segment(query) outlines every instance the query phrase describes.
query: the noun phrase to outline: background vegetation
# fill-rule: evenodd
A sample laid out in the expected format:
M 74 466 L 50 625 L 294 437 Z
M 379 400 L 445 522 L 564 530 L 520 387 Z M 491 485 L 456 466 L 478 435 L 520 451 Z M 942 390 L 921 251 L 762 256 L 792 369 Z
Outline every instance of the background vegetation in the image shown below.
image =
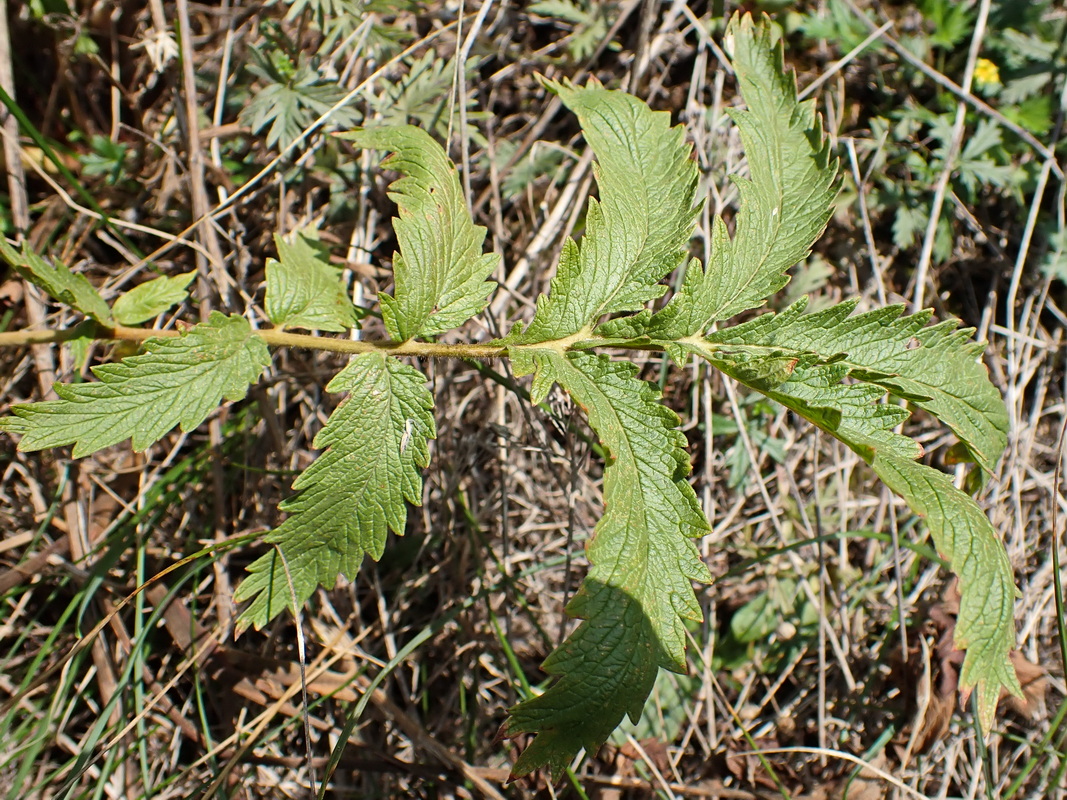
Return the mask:
M 274 526 L 293 477 L 311 462 L 310 443 L 337 399 L 322 390 L 339 358 L 285 350 L 268 380 L 193 434 L 174 434 L 142 455 L 120 446 L 74 463 L 64 453 L 19 455 L 8 438 L 0 446 L 0 785 L 7 797 L 306 797 L 348 720 L 354 721 L 329 797 L 1062 797 L 1067 750 L 1053 564 L 1054 473 L 1064 420 L 1063 289 L 1067 266 L 1061 146 L 1067 14 L 1055 2 L 824 2 L 763 2 L 786 31 L 786 57 L 836 137 L 846 176 L 830 231 L 775 305 L 811 293 L 815 307 L 847 296 L 933 308 L 976 327 L 1013 422 L 1010 448 L 980 499 L 1005 541 L 1019 580 L 1019 668 L 1029 699 L 1006 710 L 984 743 L 955 687 L 951 591 L 917 521 L 844 448 L 699 366 L 670 372 L 658 357 L 642 365 L 686 422 L 696 489 L 714 529 L 699 547 L 717 582 L 699 592 L 706 623 L 690 630 L 689 675 L 662 675 L 644 716 L 557 787 L 538 777 L 503 786 L 519 744 L 496 737 L 505 711 L 545 678 L 537 665 L 568 628 L 561 607 L 585 570 L 583 545 L 601 507 L 600 464 L 562 397 L 546 412 L 530 410 L 505 364 L 429 363 L 439 410 L 432 468 L 406 534 L 341 588 L 318 594 L 303 615 L 233 641 L 233 588 L 260 548 L 224 544 Z M 592 163 L 572 117 L 535 82 L 535 73 L 629 89 L 686 125 L 706 183 L 708 213 L 729 214 L 738 197 L 727 176 L 745 172 L 737 133 L 723 111 L 736 101 L 719 38 L 734 3 L 572 2 L 454 4 L 392 0 L 69 2 L 8 2 L 0 39 L 8 192 L 0 197 L 4 234 L 24 232 L 36 250 L 64 261 L 112 295 L 154 276 L 196 272 L 194 312 L 237 311 L 263 325 L 261 282 L 275 232 L 310 231 L 349 276 L 357 304 L 390 285 L 392 207 L 374 157 L 328 135 L 373 119 L 417 123 L 447 143 L 469 186 L 474 216 L 504 257 L 498 280 L 509 288 L 465 334 L 486 341 L 531 316 L 530 298 L 545 289 L 565 237 L 581 231 Z M 74 340 L 69 347 L 0 349 L 0 405 L 46 398 L 53 381 L 88 377 L 87 366 L 122 354 Z M 73 318 L 10 273 L 0 273 L 0 330 L 69 326 Z M 169 573 L 119 609 L 137 586 L 208 545 L 216 550 Z M 64 663 L 76 642 L 103 620 L 102 631 Z M 936 447 L 919 414 L 910 432 Z

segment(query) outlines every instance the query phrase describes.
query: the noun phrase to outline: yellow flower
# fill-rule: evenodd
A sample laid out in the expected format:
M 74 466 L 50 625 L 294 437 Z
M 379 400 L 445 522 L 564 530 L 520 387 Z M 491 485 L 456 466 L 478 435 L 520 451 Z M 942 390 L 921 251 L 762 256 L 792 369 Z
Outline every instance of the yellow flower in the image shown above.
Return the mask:
M 976 84 L 980 87 L 992 87 L 999 86 L 1001 82 L 998 68 L 996 64 L 990 60 L 985 58 L 979 58 L 976 63 L 973 77 Z

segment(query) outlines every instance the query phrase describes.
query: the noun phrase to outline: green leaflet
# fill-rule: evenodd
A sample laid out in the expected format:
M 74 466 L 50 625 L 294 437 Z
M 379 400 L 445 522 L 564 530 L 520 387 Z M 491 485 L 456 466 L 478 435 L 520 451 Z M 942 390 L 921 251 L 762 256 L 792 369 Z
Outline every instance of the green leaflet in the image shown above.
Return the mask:
M 610 454 L 604 477 L 605 512 L 586 548 L 592 569 L 566 610 L 584 621 L 543 664 L 543 670 L 561 678 L 543 694 L 512 708 L 507 733 L 532 732 L 538 734 L 513 767 L 513 775 L 522 775 L 547 764 L 558 777 L 581 746 L 592 752 L 604 742 L 625 715 L 637 720 L 660 667 L 684 672 L 685 621 L 702 619 L 691 581 L 711 581 L 691 539 L 706 534 L 709 525 L 686 478 L 691 468 L 676 415 L 660 403 L 658 388 L 636 378 L 637 366 L 588 353 L 572 353 L 565 357 L 551 350 L 529 352 L 514 363 L 535 366 L 534 403 L 542 399 L 556 381 L 587 411 L 590 424 Z
M 744 372 L 713 351 L 705 356 L 724 372 L 771 397 L 834 436 L 863 457 L 890 489 L 903 498 L 915 513 L 925 518 L 937 549 L 960 580 L 961 605 L 955 636 L 956 647 L 966 651 L 960 686 L 965 690 L 977 686 L 980 724 L 985 731 L 991 728 L 1001 687 L 1020 695 L 1021 689 L 1009 656 L 1015 641 L 1013 613 L 1015 592 L 1012 570 L 1005 551 L 989 521 L 972 498 L 955 487 L 947 475 L 912 460 L 921 455 L 921 448 L 913 441 L 892 431 L 909 413 L 897 406 L 873 402 L 886 393 L 882 386 L 840 382 L 847 376 L 857 377 L 857 370 L 846 361 L 798 366 L 787 380 L 775 386 L 758 386 L 745 379 Z M 745 369 L 752 370 L 751 362 L 741 361 Z M 771 350 L 769 357 L 776 360 L 780 356 Z M 907 348 L 907 339 L 896 346 Z
M 499 263 L 499 255 L 481 253 L 486 229 L 472 223 L 457 174 L 443 149 L 426 132 L 410 125 L 366 129 L 343 135 L 361 147 L 389 150 L 395 153 L 382 164 L 405 175 L 391 185 L 390 197 L 398 204 L 399 216 L 393 220 L 400 252 L 394 255 L 395 290 L 393 296 L 379 294 L 384 322 L 391 337 L 398 341 L 439 334 L 457 327 L 482 310 L 495 284 L 486 280 Z
M 659 313 L 611 323 L 602 330 L 605 336 L 646 334 L 657 339 L 676 339 L 704 332 L 714 323 L 763 304 L 767 298 L 787 284 L 786 270 L 807 256 L 829 220 L 838 166 L 812 101 L 798 103 L 794 76 L 784 70 L 782 46 L 771 24 L 756 25 L 749 16 L 732 18 L 727 31 L 727 41 L 733 41 L 732 56 L 739 87 L 747 108 L 729 110 L 739 128 L 749 167 L 750 180 L 735 179 L 742 199 L 732 240 L 722 219 L 716 216 L 711 234 L 711 260 L 705 272 L 695 259 L 687 268 L 682 288 Z
M 682 262 L 699 208 L 696 200 L 697 170 L 681 126 L 671 127 L 668 113 L 654 112 L 636 98 L 620 91 L 608 91 L 595 82 L 584 88 L 548 81 L 544 84 L 578 115 L 584 135 L 597 157 L 596 174 L 601 201 L 589 200 L 585 234 L 579 246 L 568 240 L 548 296 L 538 298 L 536 315 L 526 330 L 513 335 L 508 342 L 538 342 L 572 335 L 593 324 L 604 314 L 638 309 L 647 301 L 660 297 L 666 289 L 657 282 Z
M 903 306 L 896 305 L 852 316 L 856 303 L 852 300 L 811 315 L 802 315 L 808 300 L 803 299 L 779 314 L 766 314 L 708 337 L 708 343 L 755 348 L 776 348 L 789 353 L 812 353 L 822 361 L 835 357 L 850 368 L 851 377 L 880 385 L 940 418 L 972 452 L 980 465 L 990 473 L 1007 443 L 1008 413 L 981 360 L 982 346 L 968 339 L 973 329 L 959 329 L 956 319 L 929 326 L 930 310 L 903 317 Z
M 55 299 L 68 305 L 104 325 L 112 325 L 113 321 L 110 308 L 96 290 L 84 276 L 72 274 L 65 265 L 57 261 L 50 266 L 24 242 L 21 253 L 10 245 L 0 235 L 0 253 L 24 279 L 38 286 Z
M 156 278 L 139 285 L 118 298 L 115 302 L 112 310 L 115 320 L 123 325 L 136 325 L 152 319 L 168 310 L 173 306 L 184 301 L 188 295 L 186 288 L 195 276 L 195 271 L 170 277 L 165 276 Z
M 750 360 L 742 360 L 739 364 L 713 353 L 708 361 L 728 375 L 794 411 L 834 436 L 844 441 L 869 462 L 877 451 L 889 452 L 903 459 L 914 459 L 922 454 L 921 447 L 910 438 L 894 432 L 894 428 L 908 418 L 908 412 L 899 406 L 874 402 L 885 396 L 884 388 L 860 383 L 843 383 L 850 369 L 841 363 L 798 365 L 787 380 L 773 386 L 748 380 L 748 374 L 754 370 Z
M 952 571 L 958 576 L 961 600 L 954 638 L 957 648 L 966 651 L 960 677 L 960 688 L 965 691 L 976 687 L 979 723 L 982 731 L 991 731 L 1002 687 L 1021 698 L 1023 693 L 1009 654 L 1015 647 L 1014 601 L 1017 594 L 1011 566 L 1004 547 L 986 516 L 972 498 L 955 487 L 948 476 L 932 468 L 889 454 L 878 453 L 871 464 L 882 481 L 905 500 L 915 513 L 925 518 L 937 549 L 950 563 Z
M 293 604 L 286 571 L 277 552 L 284 554 L 298 603 L 304 603 L 319 585 L 332 589 L 339 575 L 354 576 L 366 553 L 376 560 L 382 555 L 388 530 L 402 536 L 406 522 L 406 502 L 421 505 L 422 483 L 420 468 L 429 465 L 428 440 L 436 435 L 432 397 L 421 372 L 379 352 L 358 355 L 326 386 L 328 391 L 349 393 L 314 440 L 314 446 L 325 450 L 292 486 L 300 493 L 281 505 L 291 515 L 265 539 L 277 546 L 248 567 L 249 574 L 236 593 L 236 601 L 252 600 L 238 622 L 239 628 L 260 627 Z
M 317 252 L 311 239 L 298 232 L 291 243 L 275 234 L 275 241 L 280 260 L 268 259 L 266 263 L 266 291 L 265 302 L 268 318 L 278 327 L 340 332 L 355 327 L 357 323 L 356 310 L 346 293 L 340 270 Z
M 135 451 L 143 451 L 179 423 L 183 431 L 193 430 L 218 406 L 222 398 L 233 401 L 245 397 L 249 385 L 258 379 L 270 356 L 266 346 L 243 317 L 213 312 L 209 319 L 177 337 L 147 339 L 143 346 L 144 353 L 123 359 L 120 363 L 97 366 L 92 369 L 99 382 L 54 386 L 60 400 L 13 406 L 14 417 L 0 418 L 0 429 L 23 434 L 18 449 L 29 451 L 74 444 L 73 457 L 78 458 L 131 437 Z

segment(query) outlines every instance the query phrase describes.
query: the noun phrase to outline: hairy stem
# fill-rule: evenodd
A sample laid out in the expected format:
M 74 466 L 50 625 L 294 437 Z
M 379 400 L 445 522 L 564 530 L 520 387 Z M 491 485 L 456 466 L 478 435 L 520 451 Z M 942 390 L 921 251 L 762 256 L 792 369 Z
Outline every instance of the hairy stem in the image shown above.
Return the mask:
M 662 353 L 667 342 L 647 339 L 631 340 L 594 335 L 589 328 L 564 338 L 524 344 L 470 343 L 450 344 L 410 340 L 400 343 L 390 340 L 354 340 L 294 333 L 275 328 L 255 331 L 257 335 L 271 347 L 295 347 L 315 350 L 355 354 L 371 352 L 384 352 L 391 355 L 427 358 L 457 358 L 480 359 L 507 357 L 509 349 L 553 349 L 560 353 L 598 348 Z M 86 326 L 76 328 L 20 330 L 0 333 L 0 347 L 14 347 L 45 343 L 60 343 L 86 335 Z M 181 330 L 157 330 L 116 325 L 112 327 L 97 325 L 91 334 L 95 340 L 141 342 L 151 338 L 179 337 Z M 707 342 L 701 335 L 694 335 L 677 341 L 696 346 L 706 358 L 723 347 Z M 788 348 L 746 345 L 746 350 L 785 353 Z M 798 355 L 807 351 L 797 350 Z
M 507 355 L 507 347 L 488 344 L 445 344 L 410 340 L 402 343 L 385 340 L 352 340 L 292 333 L 277 329 L 269 329 L 255 332 L 269 345 L 296 347 L 353 354 L 381 351 L 396 355 L 436 358 L 491 358 Z M 12 347 L 43 343 L 60 343 L 84 335 L 84 330 L 68 329 L 42 329 L 0 332 L 0 347 Z M 93 339 L 140 342 L 150 339 L 180 336 L 179 330 L 155 330 L 117 325 L 113 327 L 97 326 Z

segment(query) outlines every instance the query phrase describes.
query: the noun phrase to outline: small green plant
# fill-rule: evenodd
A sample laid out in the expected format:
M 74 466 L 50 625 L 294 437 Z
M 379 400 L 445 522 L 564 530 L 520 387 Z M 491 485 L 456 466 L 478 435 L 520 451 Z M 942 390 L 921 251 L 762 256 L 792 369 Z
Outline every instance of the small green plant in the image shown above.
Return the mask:
M 966 135 L 958 150 L 954 147 L 957 97 L 930 85 L 928 77 L 904 61 L 898 70 L 874 70 L 870 76 L 873 93 L 864 104 L 858 129 L 857 150 L 870 177 L 865 204 L 875 220 L 891 222 L 893 244 L 903 252 L 920 244 L 927 226 L 934 187 L 942 173 L 949 171 L 951 193 L 974 215 L 995 197 L 994 217 L 1003 216 L 1012 205 L 1022 208 L 1041 164 L 1030 160 L 1029 147 L 1016 133 L 1004 133 L 1002 124 L 984 111 L 967 110 Z M 1046 135 L 1054 123 L 1055 76 L 1063 59 L 1064 27 L 1046 22 L 1052 4 L 1042 0 L 1031 3 L 994 3 L 973 74 L 973 90 L 996 112 L 1033 135 Z M 918 5 L 920 23 L 899 34 L 900 46 L 954 81 L 962 82 L 976 7 L 950 0 L 925 0 Z M 873 16 L 865 23 L 849 2 L 830 0 L 820 11 L 797 16 L 797 24 L 806 36 L 835 44 L 842 56 L 862 43 L 870 33 Z M 948 261 L 958 234 L 967 229 L 948 214 L 940 217 L 933 242 L 934 261 Z M 877 41 L 869 44 L 867 55 L 887 46 Z M 845 194 L 860 190 L 846 184 Z M 1055 267 L 1046 265 L 1046 271 L 1055 275 Z
M 612 12 L 610 4 L 602 3 L 576 2 L 572 0 L 542 0 L 529 6 L 528 12 L 545 18 L 559 21 L 573 26 L 573 32 L 566 40 L 567 51 L 574 60 L 581 60 L 589 57 L 608 33 Z
M 89 176 L 104 176 L 109 185 L 114 185 L 123 177 L 129 150 L 127 146 L 100 135 L 94 135 L 89 140 L 90 152 L 78 157 L 82 165 L 82 174 Z
M 278 241 L 279 258 L 266 264 L 266 312 L 274 328 L 256 331 L 242 315 L 220 313 L 178 332 L 127 327 L 181 302 L 190 276 L 151 280 L 109 307 L 85 278 L 3 243 L 0 251 L 21 275 L 86 316 L 96 338 L 140 342 L 140 353 L 93 369 L 97 381 L 56 387 L 58 400 L 15 406 L 0 428 L 20 436 L 21 451 L 72 445 L 75 458 L 128 439 L 142 451 L 175 427 L 193 430 L 225 400 L 241 400 L 271 362 L 270 347 L 309 347 L 353 355 L 326 390 L 347 395 L 314 440 L 320 457 L 295 481 L 285 520 L 265 537 L 271 548 L 251 566 L 236 598 L 246 604 L 238 628 L 258 627 L 358 569 L 364 557 L 381 558 L 389 531 L 404 533 L 408 504 L 418 504 L 436 422 L 426 376 L 403 358 L 510 358 L 518 375 L 532 375 L 531 401 L 540 404 L 557 384 L 582 408 L 606 453 L 603 515 L 587 548 L 592 569 L 567 609 L 583 622 L 542 665 L 555 681 L 511 710 L 507 733 L 535 735 L 513 768 L 517 776 L 547 765 L 558 776 L 581 749 L 594 750 L 607 740 L 626 714 L 636 723 L 662 669 L 684 672 L 686 627 L 701 617 L 694 586 L 712 579 L 693 542 L 710 529 L 689 482 L 690 462 L 676 416 L 628 359 L 603 352 L 664 351 L 679 365 L 696 355 L 744 385 L 795 412 L 850 447 L 925 520 L 936 545 L 959 578 L 962 598 L 955 637 L 965 656 L 960 686 L 976 690 L 979 723 L 989 730 L 1001 690 L 1021 691 L 1008 654 L 1014 645 L 1012 572 L 1003 548 L 980 507 L 938 470 L 917 462 L 922 447 L 896 430 L 910 412 L 885 397 L 900 398 L 944 421 L 981 469 L 991 472 L 1006 442 L 1007 414 L 980 360 L 981 348 L 954 319 L 930 325 L 930 311 L 906 316 L 899 305 L 856 314 L 854 301 L 807 313 L 805 299 L 731 327 L 721 323 L 761 306 L 787 283 L 786 271 L 807 255 L 829 219 L 838 168 L 812 103 L 799 103 L 774 28 L 745 16 L 730 21 L 726 36 L 746 108 L 732 110 L 748 154 L 749 178 L 737 180 L 742 199 L 731 236 L 723 219 L 714 220 L 710 264 L 687 258 L 699 210 L 697 170 L 681 128 L 624 92 L 545 81 L 579 120 L 598 161 L 599 200 L 590 200 L 583 239 L 566 243 L 549 293 L 538 298 L 532 321 L 487 344 L 448 344 L 435 341 L 486 308 L 499 256 L 482 252 L 486 230 L 473 224 L 456 171 L 439 144 L 421 128 L 385 125 L 344 135 L 358 146 L 393 152 L 384 164 L 402 175 L 390 188 L 398 210 L 393 293 L 378 296 L 387 340 L 360 341 L 292 333 L 291 328 L 346 332 L 367 312 L 349 303 L 337 271 L 308 240 Z M 69 340 L 86 333 L 80 330 L 0 334 L 0 344 Z M 681 288 L 664 306 L 651 307 L 668 290 L 661 280 L 684 268 Z
M 302 57 L 295 64 L 282 47 L 275 47 L 268 54 L 252 47 L 250 51 L 253 59 L 248 70 L 263 82 L 263 86 L 252 101 L 241 111 L 239 119 L 257 133 L 270 126 L 266 137 L 267 147 L 286 147 L 299 136 L 302 131 L 324 113 L 332 111 L 331 125 L 337 127 L 351 127 L 359 122 L 359 115 L 348 107 L 335 108 L 347 94 L 337 81 L 323 77 L 315 60 Z

